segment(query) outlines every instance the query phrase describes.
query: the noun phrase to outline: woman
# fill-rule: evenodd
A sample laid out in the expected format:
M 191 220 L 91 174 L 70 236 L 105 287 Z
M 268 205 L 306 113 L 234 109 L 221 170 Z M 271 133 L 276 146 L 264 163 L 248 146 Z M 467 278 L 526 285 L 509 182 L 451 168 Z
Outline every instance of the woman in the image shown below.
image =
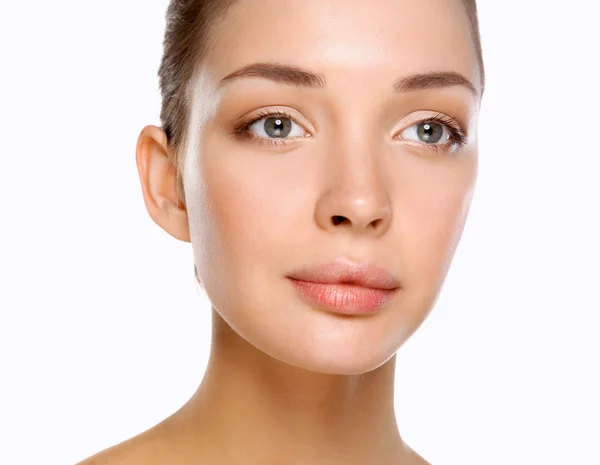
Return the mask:
M 159 73 L 163 99 L 162 128 L 147 125 L 139 136 L 136 157 L 145 204 L 152 219 L 173 237 L 192 243 L 196 276 L 212 304 L 213 339 L 207 371 L 195 394 L 179 411 L 147 431 L 86 460 L 81 464 L 390 464 L 427 464 L 400 436 L 393 405 L 396 352 L 419 327 L 434 306 L 466 222 L 477 177 L 477 118 L 485 84 L 475 0 L 302 0 L 178 0 L 169 4 L 163 59 Z

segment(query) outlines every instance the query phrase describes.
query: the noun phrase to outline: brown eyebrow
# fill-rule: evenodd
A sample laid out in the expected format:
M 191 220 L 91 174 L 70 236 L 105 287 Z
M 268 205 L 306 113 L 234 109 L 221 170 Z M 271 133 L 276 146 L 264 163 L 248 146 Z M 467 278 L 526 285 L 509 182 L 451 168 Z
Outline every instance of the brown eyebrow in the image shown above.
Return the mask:
M 221 88 L 227 82 L 244 77 L 261 77 L 278 83 L 295 86 L 321 89 L 326 87 L 326 79 L 323 74 L 314 72 L 299 66 L 265 62 L 259 62 L 246 65 L 222 78 L 216 87 Z M 395 81 L 392 86 L 392 92 L 397 93 L 455 86 L 462 86 L 467 88 L 475 97 L 479 98 L 479 93 L 473 84 L 462 74 L 452 71 L 434 71 L 423 73 L 417 73 L 402 77 Z

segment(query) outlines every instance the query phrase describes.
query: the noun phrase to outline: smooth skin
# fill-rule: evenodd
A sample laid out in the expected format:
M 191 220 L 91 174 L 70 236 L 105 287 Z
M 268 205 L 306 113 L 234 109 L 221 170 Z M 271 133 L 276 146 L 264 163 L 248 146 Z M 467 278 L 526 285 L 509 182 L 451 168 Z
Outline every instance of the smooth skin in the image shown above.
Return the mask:
M 191 243 L 199 280 L 212 304 L 213 337 L 208 368 L 196 393 L 179 411 L 149 430 L 80 463 L 89 464 L 400 465 L 428 463 L 402 440 L 394 410 L 395 353 L 423 322 L 436 302 L 468 215 L 477 175 L 477 123 L 480 99 L 463 84 L 393 93 L 392 84 L 402 76 L 433 71 L 461 73 L 479 90 L 480 72 L 466 14 L 460 0 L 239 0 L 219 29 L 216 44 L 194 78 L 189 138 L 184 171 L 185 203 L 177 200 L 176 171 L 166 158 L 169 150 L 164 131 L 147 125 L 139 136 L 136 157 L 145 205 L 152 219 L 173 237 Z M 403 288 L 387 308 L 370 317 L 342 316 L 313 307 L 300 299 L 285 276 L 302 266 L 330 262 L 339 257 L 386 267 L 400 279 Z M 325 88 L 308 88 L 275 82 L 258 76 L 234 79 L 219 87 L 221 78 L 255 61 L 295 65 L 325 76 Z M 290 113 L 292 128 L 285 145 L 272 146 L 230 136 L 238 123 L 266 109 Z M 454 152 L 434 151 L 416 136 L 415 123 L 439 113 L 454 120 L 467 134 L 466 146 Z M 256 136 L 269 138 L 264 119 L 252 127 Z

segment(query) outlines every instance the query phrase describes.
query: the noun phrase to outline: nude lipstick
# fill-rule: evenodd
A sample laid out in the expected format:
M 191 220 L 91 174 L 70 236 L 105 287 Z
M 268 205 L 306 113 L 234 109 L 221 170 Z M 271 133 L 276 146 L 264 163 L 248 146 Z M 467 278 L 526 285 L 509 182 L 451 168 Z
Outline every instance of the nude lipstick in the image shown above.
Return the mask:
M 375 313 L 381 309 L 394 298 L 400 288 L 400 282 L 393 274 L 382 268 L 367 263 L 356 263 L 343 259 L 339 259 L 334 262 L 301 269 L 287 276 L 301 298 L 309 303 L 332 312 L 349 315 L 362 315 Z

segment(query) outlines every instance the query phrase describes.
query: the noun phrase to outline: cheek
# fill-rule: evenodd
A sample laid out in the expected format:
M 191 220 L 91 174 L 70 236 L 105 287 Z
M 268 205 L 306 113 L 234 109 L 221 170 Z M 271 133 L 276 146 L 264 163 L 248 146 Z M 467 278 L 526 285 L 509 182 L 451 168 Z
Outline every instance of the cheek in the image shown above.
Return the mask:
M 290 169 L 288 161 L 265 157 L 240 151 L 219 152 L 214 144 L 204 153 L 195 169 L 195 179 L 189 179 L 196 191 L 190 198 L 190 229 L 196 262 L 201 281 L 213 305 L 230 326 L 249 340 L 256 340 L 256 323 L 260 322 L 260 331 L 277 335 L 283 329 L 269 326 L 278 324 L 271 313 L 277 300 L 282 298 L 281 305 L 287 302 L 285 293 L 273 292 L 283 288 L 284 275 L 290 265 L 286 260 L 286 251 L 298 241 L 292 237 L 296 228 L 307 228 L 306 221 L 303 217 L 301 204 L 306 205 L 299 181 L 293 182 L 297 175 L 297 170 Z
M 211 250 L 211 263 L 228 268 L 229 279 L 235 279 L 235 275 L 249 274 L 256 265 L 270 272 L 269 266 L 276 264 L 273 258 L 279 256 L 290 241 L 290 236 L 298 225 L 298 218 L 305 207 L 301 186 L 293 183 L 298 176 L 281 154 L 259 154 L 241 149 L 236 151 L 230 145 L 221 151 L 214 143 L 200 160 L 197 183 L 202 184 L 201 201 L 197 202 L 200 210 L 196 218 L 203 223 L 196 226 L 199 232 L 198 243 Z
M 268 233 L 270 202 L 274 201 L 266 194 L 263 184 L 259 182 L 260 177 L 254 177 L 251 170 L 244 175 L 240 169 L 230 169 L 226 164 L 215 163 L 206 168 L 205 181 L 209 191 L 208 197 L 210 206 L 212 231 L 211 242 L 219 242 L 227 256 L 243 261 L 246 255 L 253 255 L 260 251 L 260 245 L 255 240 Z
M 440 286 L 448 270 L 464 227 L 471 201 L 476 173 L 476 165 L 470 164 L 458 170 L 439 170 L 429 176 L 427 182 L 416 183 L 413 181 L 404 185 L 412 187 L 398 194 L 399 205 L 396 210 L 400 217 L 396 220 L 399 230 L 399 236 L 402 257 L 406 260 L 406 278 L 410 281 L 409 285 L 415 286 L 428 292 Z

